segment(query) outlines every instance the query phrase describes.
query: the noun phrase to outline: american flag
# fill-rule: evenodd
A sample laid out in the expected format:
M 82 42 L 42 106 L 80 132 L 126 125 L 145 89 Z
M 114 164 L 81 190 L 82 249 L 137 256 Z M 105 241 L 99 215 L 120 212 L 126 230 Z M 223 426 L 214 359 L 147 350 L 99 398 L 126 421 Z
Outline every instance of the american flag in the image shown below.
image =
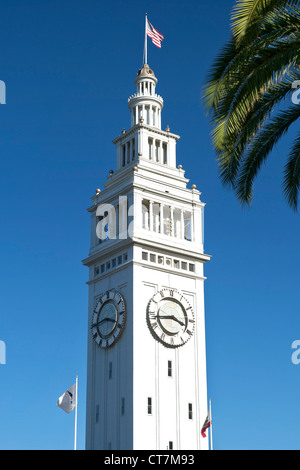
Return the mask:
M 147 35 L 151 38 L 152 38 L 153 45 L 154 43 L 157 47 L 161 48 L 161 43 L 164 38 L 164 36 L 155 29 L 149 21 L 147 17 L 146 24 L 146 29 Z

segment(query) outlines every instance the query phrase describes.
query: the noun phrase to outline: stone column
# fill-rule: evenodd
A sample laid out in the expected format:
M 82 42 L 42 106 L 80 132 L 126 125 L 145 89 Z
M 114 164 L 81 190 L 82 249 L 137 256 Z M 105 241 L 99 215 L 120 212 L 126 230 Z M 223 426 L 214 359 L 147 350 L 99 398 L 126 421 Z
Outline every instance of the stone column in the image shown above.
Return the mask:
M 185 211 L 181 210 L 181 238 L 184 239 L 184 212 Z
M 149 227 L 150 231 L 153 231 L 153 202 L 151 199 L 149 202 Z
M 163 224 L 164 220 L 163 212 L 164 204 L 162 203 L 160 203 L 160 233 L 163 234 L 164 232 L 163 230 L 164 226 L 164 222 Z
M 173 236 L 174 232 L 174 209 L 171 205 L 170 210 L 170 235 Z

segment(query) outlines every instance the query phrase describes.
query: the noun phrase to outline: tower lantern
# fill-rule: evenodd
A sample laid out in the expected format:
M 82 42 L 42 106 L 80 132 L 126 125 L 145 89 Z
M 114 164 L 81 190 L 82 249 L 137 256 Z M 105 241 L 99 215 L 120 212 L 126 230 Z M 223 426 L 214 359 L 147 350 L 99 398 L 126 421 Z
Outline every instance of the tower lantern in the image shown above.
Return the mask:
M 137 88 L 137 92 L 129 98 L 128 103 L 131 113 L 131 127 L 139 123 L 142 116 L 145 124 L 161 129 L 161 111 L 163 107 L 163 101 L 162 97 L 156 94 L 155 91 L 157 80 L 153 71 L 148 64 L 144 64 L 143 68 L 139 70 L 138 74 L 135 80 Z
M 176 143 L 180 136 L 171 133 L 169 129 L 164 132 L 161 128 L 161 118 L 164 102 L 162 97 L 156 93 L 156 85 L 158 81 L 153 71 L 148 64 L 145 64 L 139 71 L 135 79 L 135 83 L 137 87 L 136 93 L 130 96 L 128 100 L 128 104 L 131 114 L 131 127 L 127 132 L 123 131 L 122 134 L 112 142 L 116 144 L 117 162 L 117 170 L 126 167 L 137 160 L 146 160 L 176 168 Z

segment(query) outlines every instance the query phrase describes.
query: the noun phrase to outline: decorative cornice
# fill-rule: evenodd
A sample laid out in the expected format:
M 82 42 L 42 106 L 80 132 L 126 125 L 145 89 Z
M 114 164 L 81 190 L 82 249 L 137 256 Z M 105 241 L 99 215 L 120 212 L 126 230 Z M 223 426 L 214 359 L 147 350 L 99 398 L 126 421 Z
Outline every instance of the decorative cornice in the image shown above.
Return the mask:
M 161 135 L 168 138 L 172 138 L 176 140 L 176 141 L 180 139 L 180 136 L 172 133 L 168 131 L 164 131 L 158 128 L 145 124 L 136 124 L 127 131 L 126 131 L 112 141 L 115 145 L 116 144 L 121 141 L 126 139 L 129 136 L 138 130 L 147 130 L 159 135 Z
M 129 109 L 133 103 L 144 101 L 146 103 L 150 101 L 153 101 L 158 102 L 163 108 L 164 101 L 162 97 L 160 95 L 156 94 L 150 95 L 151 94 L 144 95 L 146 94 L 137 93 L 133 93 L 128 99 L 128 103 Z

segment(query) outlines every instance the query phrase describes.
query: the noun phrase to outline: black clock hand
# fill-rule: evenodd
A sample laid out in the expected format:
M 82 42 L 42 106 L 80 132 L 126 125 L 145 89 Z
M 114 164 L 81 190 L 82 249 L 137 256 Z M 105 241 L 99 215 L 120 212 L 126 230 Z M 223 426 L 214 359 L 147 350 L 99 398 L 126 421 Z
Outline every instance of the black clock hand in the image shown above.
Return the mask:
M 109 322 L 115 323 L 115 320 L 112 319 L 108 317 L 107 317 L 103 319 L 97 324 L 99 325 L 106 321 L 111 321 Z
M 181 326 L 185 326 L 185 324 L 179 320 L 179 319 L 174 316 L 172 316 L 172 319 L 179 323 Z
M 170 315 L 158 315 L 154 318 L 165 319 L 174 319 L 174 316 Z
M 186 325 L 185 324 L 179 320 L 173 315 L 167 315 L 161 316 L 163 315 L 157 315 L 156 318 L 163 319 L 170 319 L 174 320 L 180 324 L 182 326 Z

